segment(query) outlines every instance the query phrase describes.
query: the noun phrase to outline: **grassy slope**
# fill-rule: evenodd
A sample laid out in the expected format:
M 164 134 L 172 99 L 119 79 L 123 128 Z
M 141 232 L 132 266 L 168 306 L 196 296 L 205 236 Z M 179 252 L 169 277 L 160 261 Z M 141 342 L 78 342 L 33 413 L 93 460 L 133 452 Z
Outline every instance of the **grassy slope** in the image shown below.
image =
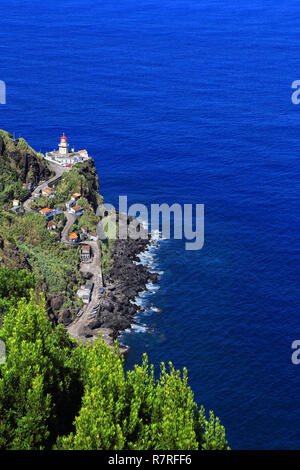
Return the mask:
M 62 297 L 64 302 L 71 301 L 72 307 L 75 311 L 79 304 L 76 298 L 76 292 L 82 281 L 79 271 L 80 256 L 79 255 L 79 248 L 67 248 L 59 241 L 56 233 L 47 231 L 44 217 L 36 214 L 28 213 L 21 217 L 15 215 L 11 213 L 2 212 L 0 215 L 0 237 L 4 238 L 14 244 L 24 256 L 28 263 L 32 272 L 36 273 L 38 280 L 38 286 L 41 290 L 46 283 L 48 294 Z
M 8 207 L 13 199 L 19 199 L 22 203 L 29 195 L 29 191 L 23 188 L 23 183 L 30 180 L 32 176 L 30 168 L 25 176 L 24 168 L 24 156 L 29 155 L 33 164 L 44 170 L 46 170 L 50 173 L 47 162 L 43 159 L 43 155 L 34 151 L 27 143 L 24 139 L 13 140 L 12 135 L 7 132 L 0 129 L 0 138 L 4 144 L 4 148 L 0 157 L 0 207 L 6 206 Z

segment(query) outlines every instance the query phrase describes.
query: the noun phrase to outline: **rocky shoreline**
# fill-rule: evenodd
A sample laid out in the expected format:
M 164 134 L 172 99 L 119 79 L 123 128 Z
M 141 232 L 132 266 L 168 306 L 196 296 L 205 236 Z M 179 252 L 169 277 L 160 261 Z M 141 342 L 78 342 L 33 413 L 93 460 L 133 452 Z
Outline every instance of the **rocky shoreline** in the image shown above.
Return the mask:
M 141 307 L 138 306 L 133 302 L 140 292 L 147 290 L 147 284 L 150 282 L 154 283 L 158 281 L 159 274 L 151 272 L 144 266 L 140 262 L 138 255 L 145 251 L 149 245 L 154 243 L 151 234 L 146 233 L 147 238 L 142 238 L 135 240 L 130 239 L 126 240 L 116 240 L 113 248 L 111 252 L 111 256 L 113 260 L 112 268 L 104 280 L 105 289 L 99 303 L 99 309 L 95 318 L 84 327 L 84 332 L 86 337 L 93 336 L 100 330 L 113 341 L 119 336 L 120 332 L 130 328 L 134 322 L 134 318 L 137 313 L 141 311 Z

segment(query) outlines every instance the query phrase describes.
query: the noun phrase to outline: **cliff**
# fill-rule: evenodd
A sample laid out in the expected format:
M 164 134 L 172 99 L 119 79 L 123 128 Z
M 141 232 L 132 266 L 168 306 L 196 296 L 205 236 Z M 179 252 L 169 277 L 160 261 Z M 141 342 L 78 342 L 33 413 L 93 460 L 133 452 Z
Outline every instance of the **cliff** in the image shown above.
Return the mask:
M 6 204 L 13 199 L 18 199 L 23 202 L 28 196 L 28 190 L 23 188 L 23 183 L 29 183 L 34 186 L 40 181 L 48 179 L 51 175 L 51 171 L 46 160 L 44 160 L 42 155 L 34 151 L 27 143 L 24 139 L 13 139 L 11 134 L 0 129 L 0 207 Z
M 0 130 L 0 166 L 4 171 L 0 178 L 0 267 L 23 268 L 35 274 L 37 279 L 37 290 L 45 294 L 49 318 L 55 323 L 63 323 L 70 333 L 74 328 L 76 338 L 84 339 L 98 336 L 99 330 L 106 333 L 106 341 L 109 345 L 119 334 L 123 330 L 131 327 L 135 315 L 140 308 L 133 302 L 139 292 L 146 289 L 149 282 L 157 282 L 158 275 L 148 271 L 146 267 L 140 265 L 138 255 L 152 242 L 149 233 L 137 240 L 118 240 L 108 239 L 93 243 L 89 235 L 97 231 L 100 220 L 104 231 L 107 216 L 96 209 L 104 201 L 99 192 L 99 180 L 93 159 L 77 164 L 70 168 L 49 164 L 22 139 L 15 140 L 6 132 Z M 48 181 L 54 191 L 53 197 L 42 196 L 37 199 L 32 197 L 30 190 L 23 188 L 23 183 L 31 183 L 32 188 L 40 187 L 41 181 Z M 80 240 L 91 245 L 93 255 L 87 264 L 81 263 L 80 244 L 70 244 L 68 235 L 72 232 Z M 91 277 L 95 286 L 92 299 L 86 307 L 77 294 L 79 288 Z M 46 218 L 38 212 L 45 207 L 58 210 L 60 214 L 53 217 L 56 229 L 48 231 Z M 74 193 L 80 194 L 77 203 L 82 209 L 82 213 L 75 217 L 65 208 Z M 19 212 L 10 211 L 13 197 L 26 202 Z M 77 316 L 79 311 L 84 311 L 78 322 Z M 100 296 L 98 292 L 100 286 L 104 288 Z

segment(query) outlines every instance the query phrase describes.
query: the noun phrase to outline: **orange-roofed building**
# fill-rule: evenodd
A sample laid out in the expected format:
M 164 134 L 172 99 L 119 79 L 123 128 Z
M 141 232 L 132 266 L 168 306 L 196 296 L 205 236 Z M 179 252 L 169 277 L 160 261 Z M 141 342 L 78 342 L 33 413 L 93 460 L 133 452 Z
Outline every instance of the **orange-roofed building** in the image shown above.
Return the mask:
M 41 209 L 40 212 L 41 214 L 45 215 L 51 212 L 52 212 L 52 210 L 48 208 L 43 208 L 45 209 Z
M 48 208 L 44 208 L 39 211 L 40 214 L 45 215 L 48 219 L 52 218 L 54 214 L 53 215 L 53 210 L 52 210 Z
M 48 187 L 47 187 L 43 189 L 42 188 L 42 193 L 45 197 L 46 196 L 50 198 L 53 198 L 55 196 L 55 192 Z
M 77 216 L 83 215 L 82 214 L 84 210 L 81 206 L 77 205 L 74 206 L 70 208 L 70 213 L 72 213 Z
M 69 241 L 73 243 L 79 242 L 78 241 L 78 235 L 76 233 L 72 232 L 69 236 Z
M 81 194 L 79 193 L 75 193 L 71 196 L 71 200 L 75 200 L 74 201 L 78 200 L 81 196 Z

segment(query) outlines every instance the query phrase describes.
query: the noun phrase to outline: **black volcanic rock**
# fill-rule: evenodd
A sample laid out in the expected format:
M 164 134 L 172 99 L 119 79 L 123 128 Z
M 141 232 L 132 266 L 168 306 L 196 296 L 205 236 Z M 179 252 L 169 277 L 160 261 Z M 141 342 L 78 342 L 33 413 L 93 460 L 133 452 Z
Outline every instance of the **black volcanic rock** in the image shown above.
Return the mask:
M 101 328 L 108 328 L 113 330 L 113 337 L 116 338 L 121 331 L 131 327 L 134 317 L 140 308 L 132 302 L 141 291 L 146 290 L 146 286 L 149 281 L 157 282 L 158 278 L 158 274 L 151 273 L 143 265 L 134 263 L 140 261 L 137 255 L 145 250 L 152 241 L 148 235 L 146 239 L 130 240 L 116 240 L 111 251 L 111 256 L 113 260 L 112 268 L 105 278 L 105 290 L 100 300 L 99 311 L 96 318 L 88 324 L 91 330 Z

